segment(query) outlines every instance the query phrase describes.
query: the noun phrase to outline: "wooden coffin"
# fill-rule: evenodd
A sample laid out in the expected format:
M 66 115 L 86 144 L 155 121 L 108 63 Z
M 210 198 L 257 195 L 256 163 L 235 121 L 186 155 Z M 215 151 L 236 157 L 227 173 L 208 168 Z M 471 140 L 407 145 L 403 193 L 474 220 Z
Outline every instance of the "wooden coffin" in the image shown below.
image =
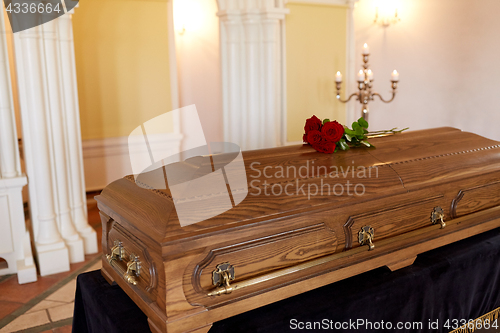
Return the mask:
M 395 270 L 412 264 L 418 254 L 500 226 L 500 143 L 452 128 L 440 128 L 371 139 L 376 148 L 359 148 L 330 155 L 319 153 L 307 145 L 243 152 L 249 194 L 241 203 L 223 213 L 200 222 L 181 227 L 170 189 L 149 189 L 137 185 L 131 175 L 110 184 L 96 198 L 102 219 L 103 275 L 111 282 L 115 281 L 129 295 L 148 317 L 152 332 L 171 332 L 208 331 L 213 322 L 382 266 Z M 314 193 L 315 186 L 324 190 Z

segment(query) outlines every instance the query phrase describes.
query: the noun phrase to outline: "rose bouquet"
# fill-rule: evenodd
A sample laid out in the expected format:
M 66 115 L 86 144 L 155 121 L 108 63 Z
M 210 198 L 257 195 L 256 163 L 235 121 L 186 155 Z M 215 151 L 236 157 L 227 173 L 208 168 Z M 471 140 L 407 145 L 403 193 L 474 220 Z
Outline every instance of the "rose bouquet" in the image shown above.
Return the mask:
M 347 150 L 353 147 L 365 146 L 370 148 L 374 146 L 367 141 L 368 137 L 377 137 L 400 133 L 410 128 L 405 128 L 401 130 L 395 128 L 388 130 L 384 130 L 372 132 L 368 132 L 368 122 L 362 118 L 352 124 L 352 129 L 335 121 L 331 121 L 328 119 L 321 120 L 314 115 L 311 118 L 307 119 L 304 128 L 303 142 L 310 145 L 319 152 L 332 154 L 340 149 Z
M 307 119 L 304 128 L 305 132 L 303 136 L 303 140 L 306 144 L 310 144 L 315 149 L 319 152 L 332 154 L 340 149 L 343 150 L 347 150 L 351 147 L 363 146 L 370 147 L 374 147 L 367 141 L 368 127 L 368 122 L 362 118 L 352 124 L 352 129 L 342 125 L 336 121 L 331 121 L 328 119 L 321 120 L 313 115 L 311 118 Z

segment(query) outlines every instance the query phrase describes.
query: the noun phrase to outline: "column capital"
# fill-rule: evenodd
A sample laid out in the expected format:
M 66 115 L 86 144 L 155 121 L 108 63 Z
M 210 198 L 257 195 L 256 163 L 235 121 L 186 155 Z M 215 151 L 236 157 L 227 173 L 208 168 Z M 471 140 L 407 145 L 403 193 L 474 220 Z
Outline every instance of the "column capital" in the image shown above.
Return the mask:
M 251 0 L 236 1 L 232 0 L 218 0 L 218 10 L 217 15 L 222 20 L 228 19 L 229 17 L 254 15 L 260 17 L 264 16 L 284 20 L 285 15 L 289 13 L 289 9 L 285 8 L 284 0 L 277 0 L 279 1 L 270 0 L 262 1 L 257 3 Z

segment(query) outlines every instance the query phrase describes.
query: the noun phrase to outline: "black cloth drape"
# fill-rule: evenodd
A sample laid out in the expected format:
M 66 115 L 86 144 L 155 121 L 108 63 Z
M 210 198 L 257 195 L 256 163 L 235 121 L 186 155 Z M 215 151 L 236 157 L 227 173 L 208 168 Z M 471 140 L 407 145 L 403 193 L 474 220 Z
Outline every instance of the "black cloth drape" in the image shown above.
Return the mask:
M 317 331 L 360 332 L 448 332 L 453 330 L 461 320 L 475 319 L 488 312 L 500 307 L 500 229 L 496 229 L 420 255 L 412 266 L 393 272 L 384 267 L 298 295 L 294 297 L 215 323 L 209 332 L 271 332 L 306 331 L 312 331 L 315 326 Z M 97 271 L 82 274 L 78 277 L 73 324 L 73 333 L 85 332 L 149 332 L 147 318 L 118 286 L 110 286 Z M 398 322 L 408 327 L 399 329 Z M 499 328 L 487 332 L 500 332 Z

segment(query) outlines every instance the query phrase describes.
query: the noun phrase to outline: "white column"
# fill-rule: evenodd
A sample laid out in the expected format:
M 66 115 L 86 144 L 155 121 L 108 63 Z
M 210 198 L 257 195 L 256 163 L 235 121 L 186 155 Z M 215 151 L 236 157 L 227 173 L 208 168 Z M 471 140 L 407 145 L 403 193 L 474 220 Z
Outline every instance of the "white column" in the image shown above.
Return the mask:
M 71 214 L 70 205 L 70 194 L 68 184 L 68 163 L 66 145 L 66 139 L 64 121 L 67 113 L 63 111 L 65 98 L 63 88 L 62 75 L 59 65 L 61 58 L 59 53 L 56 30 L 56 22 L 60 19 L 56 19 L 47 22 L 41 26 L 46 66 L 47 81 L 46 89 L 48 97 L 49 111 L 49 133 L 52 149 L 52 162 L 55 184 L 54 189 L 57 219 L 60 232 L 65 241 L 69 251 L 70 263 L 75 263 L 85 261 L 83 242 L 75 228 Z
M 51 164 L 49 102 L 47 87 L 47 80 L 46 61 L 43 50 L 43 42 L 40 35 L 41 27 L 37 26 L 14 34 L 14 42 L 16 58 L 16 68 L 19 85 L 20 102 L 23 131 L 23 146 L 25 153 L 25 161 L 29 180 L 31 217 L 35 231 L 35 239 L 39 269 L 42 276 L 69 270 L 69 257 L 68 250 L 59 232 L 56 221 L 55 200 L 55 194 L 53 184 L 53 165 Z
M 37 280 L 37 274 L 32 255 L 30 241 L 30 235 L 26 230 L 22 193 L 22 189 L 27 182 L 26 178 L 21 172 L 19 151 L 14 113 L 10 72 L 4 18 L 3 6 L 0 15 L 0 133 L 0 252 L 0 256 L 6 260 L 8 267 L 0 270 L 0 275 L 18 273 L 18 283 L 32 282 Z
M 241 126 L 239 122 L 246 122 L 246 109 L 245 96 L 241 94 L 244 87 L 244 73 L 240 64 L 243 61 L 241 49 L 243 45 L 240 36 L 242 28 L 240 23 L 237 18 L 223 20 L 226 45 L 220 45 L 223 50 L 221 55 L 223 78 L 224 122 L 224 140 L 237 143 L 243 143 L 247 135 L 247 131 L 245 126 Z M 231 111 L 232 116 L 228 116 Z
M 2 4 L 2 11 L 0 19 L 0 29 L 2 32 L 0 38 L 0 178 L 13 178 L 21 175 L 20 168 L 19 154 L 13 106 L 12 93 L 6 36 L 3 7 Z
M 283 106 L 280 101 L 282 93 L 282 71 L 284 59 L 284 55 L 281 51 L 281 30 L 283 23 L 279 18 L 269 13 L 268 16 L 264 21 L 264 59 L 274 60 L 265 62 L 263 69 L 264 83 L 261 88 L 264 89 L 264 100 L 265 110 L 278 110 L 274 115 L 268 115 L 265 126 L 261 128 L 261 135 L 266 142 L 281 142 L 281 120 L 282 110 Z M 264 113 L 263 117 L 267 116 Z M 280 130 L 274 130 L 277 128 Z
M 70 200 L 71 214 L 77 230 L 84 241 L 84 246 L 85 254 L 97 253 L 98 250 L 96 232 L 88 223 L 83 164 L 81 134 L 78 101 L 73 35 L 72 24 L 72 14 L 74 8 L 71 12 L 60 17 L 55 21 L 57 25 L 57 35 L 60 52 L 60 59 L 59 64 L 62 77 L 62 89 L 64 97 L 64 112 L 66 116 L 64 120 L 68 162 L 66 166 L 69 177 Z
M 246 108 L 242 123 L 246 125 L 244 129 L 246 134 L 242 141 L 243 147 L 250 149 L 263 147 L 263 141 L 259 129 L 263 119 L 262 114 L 266 111 L 261 104 L 263 95 L 259 92 L 259 87 L 262 82 L 260 67 L 264 59 L 261 57 L 260 32 L 261 24 L 259 14 L 243 14 L 244 38 L 244 46 L 243 51 L 245 55 L 245 61 L 244 68 L 246 75 L 246 81 L 241 85 L 247 89 L 242 90 L 246 97 Z
M 283 106 L 281 96 L 283 84 L 282 66 L 284 54 L 280 51 L 284 46 L 280 36 L 282 29 L 282 23 L 288 10 L 284 8 L 284 0 L 264 0 L 260 1 L 246 0 L 237 1 L 231 0 L 218 0 L 219 11 L 217 14 L 221 21 L 221 46 L 223 74 L 224 124 L 225 131 L 224 136 L 226 141 L 237 143 L 244 149 L 253 149 L 276 146 L 280 144 L 281 132 L 281 123 L 280 119 Z

